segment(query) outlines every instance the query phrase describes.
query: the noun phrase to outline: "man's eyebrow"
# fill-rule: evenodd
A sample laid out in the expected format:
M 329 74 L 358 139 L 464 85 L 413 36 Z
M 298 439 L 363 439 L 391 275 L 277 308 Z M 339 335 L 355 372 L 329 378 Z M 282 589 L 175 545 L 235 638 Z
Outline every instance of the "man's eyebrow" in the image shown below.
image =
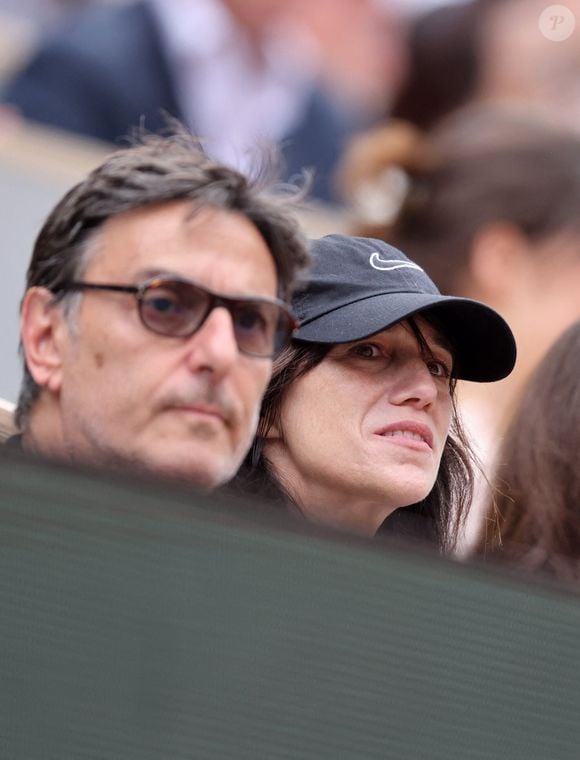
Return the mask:
M 177 272 L 160 268 L 149 268 L 145 269 L 139 270 L 134 274 L 134 279 L 140 282 L 158 277 L 165 277 L 175 279 L 184 279 L 184 277 Z

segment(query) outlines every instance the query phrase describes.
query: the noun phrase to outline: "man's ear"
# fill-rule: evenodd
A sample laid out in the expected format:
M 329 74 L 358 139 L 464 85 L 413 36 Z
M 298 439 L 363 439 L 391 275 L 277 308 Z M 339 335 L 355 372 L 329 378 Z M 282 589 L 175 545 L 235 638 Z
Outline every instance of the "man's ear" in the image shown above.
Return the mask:
M 21 339 L 27 366 L 36 383 L 56 394 L 60 391 L 62 380 L 62 367 L 64 340 L 68 329 L 62 309 L 54 304 L 54 295 L 44 287 L 33 287 L 26 292 L 22 305 L 20 321 Z

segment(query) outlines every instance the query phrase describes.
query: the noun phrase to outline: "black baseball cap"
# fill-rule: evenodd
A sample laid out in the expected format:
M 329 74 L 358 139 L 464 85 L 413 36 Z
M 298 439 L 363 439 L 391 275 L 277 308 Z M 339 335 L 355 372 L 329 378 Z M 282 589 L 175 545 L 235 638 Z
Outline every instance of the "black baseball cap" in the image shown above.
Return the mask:
M 483 382 L 497 381 L 508 375 L 514 367 L 516 356 L 515 339 L 507 323 L 496 311 L 482 303 L 471 299 L 442 295 L 423 269 L 394 247 L 380 240 L 334 234 L 311 242 L 312 263 L 307 282 L 295 295 L 293 309 L 301 324 L 295 335 L 297 341 L 335 344 L 351 342 L 370 336 L 415 315 L 433 319 L 438 329 L 451 345 L 455 363 L 454 374 L 461 379 Z

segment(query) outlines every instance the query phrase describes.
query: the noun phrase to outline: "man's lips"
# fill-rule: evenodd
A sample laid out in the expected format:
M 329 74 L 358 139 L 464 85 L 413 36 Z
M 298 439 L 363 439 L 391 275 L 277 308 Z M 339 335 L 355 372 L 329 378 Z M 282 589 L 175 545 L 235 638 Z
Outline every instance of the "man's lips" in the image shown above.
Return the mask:
M 181 412 L 217 419 L 227 426 L 229 423 L 229 419 L 225 412 L 221 408 L 214 406 L 197 404 L 193 405 L 187 404 L 175 405 L 173 408 Z
M 431 450 L 433 447 L 433 433 L 429 426 L 410 420 L 401 420 L 379 429 L 374 434 L 388 438 L 393 438 L 397 442 L 404 443 L 413 447 L 414 444 L 422 447 L 426 444 Z

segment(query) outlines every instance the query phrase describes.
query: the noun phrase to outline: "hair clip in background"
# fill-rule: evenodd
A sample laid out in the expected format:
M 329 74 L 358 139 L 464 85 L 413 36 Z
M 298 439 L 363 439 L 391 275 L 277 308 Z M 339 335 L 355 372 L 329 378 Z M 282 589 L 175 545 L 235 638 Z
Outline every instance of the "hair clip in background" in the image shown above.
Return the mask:
M 373 178 L 360 183 L 353 194 L 353 203 L 360 218 L 367 223 L 377 225 L 388 225 L 394 222 L 401 210 L 409 193 L 411 186 L 410 176 L 401 167 L 390 166 Z

